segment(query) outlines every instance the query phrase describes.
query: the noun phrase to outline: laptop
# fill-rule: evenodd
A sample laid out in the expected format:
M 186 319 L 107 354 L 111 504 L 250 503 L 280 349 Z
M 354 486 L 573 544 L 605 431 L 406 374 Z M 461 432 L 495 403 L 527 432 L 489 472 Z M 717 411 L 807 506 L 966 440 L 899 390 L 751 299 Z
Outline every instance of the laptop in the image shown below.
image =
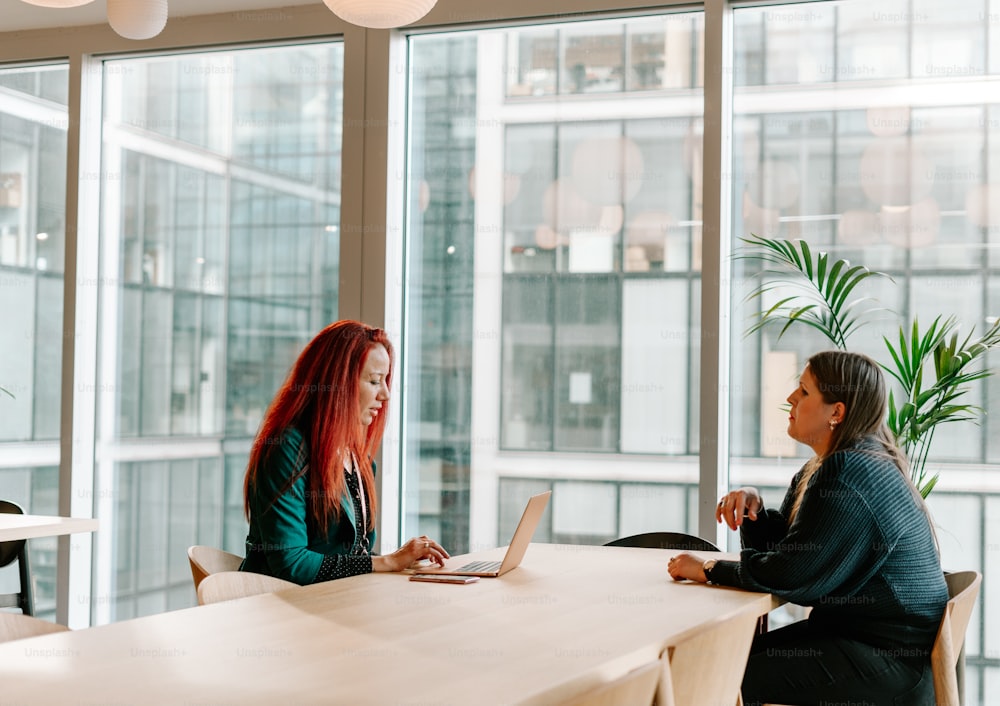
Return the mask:
M 444 567 L 437 568 L 430 565 L 426 567 L 421 566 L 414 569 L 415 573 L 437 575 L 454 575 L 488 577 L 498 577 L 517 567 L 520 563 L 530 543 L 536 528 L 547 504 L 552 491 L 546 491 L 533 496 L 529 499 L 503 559 L 499 561 L 474 561 L 459 565 L 450 565 L 446 563 Z

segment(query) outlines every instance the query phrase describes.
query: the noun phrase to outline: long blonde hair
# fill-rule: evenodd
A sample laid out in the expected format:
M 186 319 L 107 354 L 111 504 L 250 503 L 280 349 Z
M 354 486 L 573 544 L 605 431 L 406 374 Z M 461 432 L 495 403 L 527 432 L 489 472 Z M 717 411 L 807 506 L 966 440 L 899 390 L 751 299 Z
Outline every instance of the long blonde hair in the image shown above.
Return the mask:
M 833 428 L 829 446 L 823 456 L 815 455 L 803 468 L 788 521 L 790 527 L 800 507 L 809 481 L 819 469 L 825 459 L 837 452 L 855 445 L 861 438 L 872 437 L 881 445 L 880 451 L 895 465 L 911 488 L 925 514 L 928 510 L 909 477 L 907 457 L 897 445 L 885 422 L 888 399 L 888 392 L 884 377 L 878 364 L 868 356 L 839 350 L 821 352 L 810 357 L 806 364 L 816 382 L 824 402 L 828 404 L 842 403 L 845 409 L 841 421 Z

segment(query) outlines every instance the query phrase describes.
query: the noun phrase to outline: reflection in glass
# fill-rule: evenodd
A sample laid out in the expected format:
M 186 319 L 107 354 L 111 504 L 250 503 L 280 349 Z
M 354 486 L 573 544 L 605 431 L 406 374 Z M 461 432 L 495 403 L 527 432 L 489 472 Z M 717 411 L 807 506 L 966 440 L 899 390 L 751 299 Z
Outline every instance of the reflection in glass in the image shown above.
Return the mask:
M 538 28 L 526 28 L 520 31 L 507 33 L 508 65 L 510 69 L 508 76 L 507 96 L 542 96 L 556 94 L 559 59 L 558 45 L 559 41 L 558 29 L 553 26 L 545 26 Z
M 808 3 L 745 8 L 734 14 L 734 69 L 738 86 L 815 84 L 913 78 L 964 79 L 998 73 L 997 53 L 988 51 L 1000 34 L 996 13 L 982 0 L 955 3 L 948 0 L 878 0 L 868 3 Z
M 62 390 L 63 307 L 65 256 L 65 191 L 66 185 L 68 68 L 63 64 L 0 68 L 0 313 L 0 385 L 6 392 L 0 391 L 0 498 L 17 503 L 29 514 L 58 514 L 58 489 L 59 439 Z M 28 543 L 34 589 L 35 615 L 52 621 L 55 617 L 57 541 L 53 538 L 38 538 Z M 0 594 L 17 591 L 17 570 L 9 566 L 0 576 Z
M 766 84 L 824 83 L 853 77 L 854 71 L 834 61 L 834 36 L 835 10 L 830 3 L 818 3 L 814 5 L 802 5 L 794 6 L 778 5 L 761 8 L 767 40 L 764 53 Z
M 697 427 L 686 415 L 698 405 L 687 398 L 697 387 L 697 366 L 690 362 L 700 260 L 702 14 L 681 14 L 411 37 L 410 183 L 407 216 L 407 279 L 403 284 L 407 361 L 402 535 L 440 531 L 446 546 L 457 551 L 497 531 L 469 509 L 479 487 L 488 507 L 499 502 L 500 520 L 523 509 L 521 490 L 534 480 L 504 478 L 511 452 L 525 475 L 539 477 L 561 452 L 615 453 L 617 468 L 635 470 L 627 454 L 688 454 L 697 447 Z M 597 535 L 559 533 L 560 541 L 593 541 Z M 667 407 L 654 391 L 669 388 L 677 394 Z M 497 90 L 491 77 L 506 75 L 506 85 Z M 562 516 L 566 527 L 577 527 L 580 518 Z M 664 102 L 665 90 L 684 99 Z
M 995 120 L 1000 106 L 995 76 L 985 81 L 985 38 L 997 36 L 997 23 L 988 21 L 981 2 L 878 0 L 870 4 L 826 3 L 735 9 L 735 56 L 751 68 L 760 57 L 764 70 L 744 70 L 734 97 L 732 245 L 750 233 L 783 238 L 803 238 L 816 250 L 891 274 L 893 279 L 869 280 L 853 296 L 870 296 L 886 309 L 884 316 L 847 342 L 851 348 L 892 366 L 882 335 L 897 336 L 899 327 L 917 319 L 924 330 L 937 315 L 958 316 L 961 336 L 981 333 L 999 314 L 993 217 L 1000 153 Z M 731 436 L 731 486 L 759 485 L 768 504 L 780 502 L 784 487 L 810 451 L 787 438 L 786 398 L 809 355 L 832 344 L 801 327 L 778 339 L 776 330 L 743 336 L 754 317 L 789 293 L 781 279 L 760 271 L 760 264 L 737 259 L 733 263 Z M 982 424 L 943 425 L 936 433 L 930 457 L 946 481 L 932 493 L 930 505 L 939 533 L 943 565 L 975 566 L 990 576 L 989 564 L 973 549 L 999 509 L 979 470 L 950 464 L 979 464 L 997 461 L 996 422 L 990 414 Z M 991 409 L 1000 389 L 995 377 L 971 384 L 961 402 Z M 986 639 L 972 633 L 966 643 L 971 665 L 984 665 Z M 763 280 L 779 286 L 766 296 L 746 302 L 742 297 Z M 823 58 L 833 69 L 821 72 L 807 70 Z M 783 84 L 765 97 L 755 86 Z
M 554 385 L 552 280 L 548 277 L 528 276 L 506 278 L 504 292 L 503 361 L 501 406 L 503 420 L 501 446 L 505 448 L 552 450 Z
M 586 22 L 512 29 L 505 32 L 507 97 L 533 97 L 543 100 L 556 94 L 571 95 L 673 90 L 682 90 L 703 86 L 703 54 L 700 38 L 703 33 L 703 16 L 699 13 L 679 13 L 605 22 Z
M 192 605 L 193 597 L 183 551 L 192 543 L 206 543 L 242 554 L 246 527 L 238 497 L 248 447 L 262 414 L 301 347 L 318 329 L 336 318 L 339 271 L 339 179 L 343 49 L 339 42 L 105 61 L 105 220 L 100 353 L 103 378 L 97 388 L 99 444 L 117 451 L 98 465 L 98 484 L 107 490 L 97 503 L 98 517 L 117 527 L 116 548 L 99 545 L 95 558 L 95 582 L 112 587 L 114 602 L 94 607 L 97 623 Z M 208 508 L 218 509 L 225 498 L 225 516 L 205 521 Z
M 838 66 L 845 66 L 843 73 L 848 77 L 852 74 L 860 78 L 904 78 L 908 76 L 909 64 L 907 35 L 910 23 L 901 20 L 907 16 L 912 5 L 908 0 L 882 0 L 875 11 L 870 3 L 840 3 L 836 10 L 837 51 L 836 56 Z
M 63 64 L 0 70 L 0 311 L 4 312 L 3 335 L 0 339 L 0 385 L 11 394 L 0 393 L 0 442 L 58 439 L 62 349 L 63 276 L 65 244 L 66 127 L 66 86 L 69 73 Z
M 584 280 L 576 278 L 560 281 L 555 294 L 555 364 L 554 387 L 556 402 L 554 444 L 555 450 L 617 451 L 620 392 L 620 344 L 619 332 L 621 308 L 616 279 L 591 277 Z
M 580 25 L 566 25 L 560 35 L 562 45 L 560 51 L 562 71 L 560 85 L 560 93 L 590 93 L 619 92 L 623 89 L 624 45 L 624 28 L 620 22 L 604 23 L 588 23 Z
M 702 188 L 700 167 L 701 137 L 699 119 L 683 117 L 651 120 L 631 120 L 624 124 L 625 135 L 641 156 L 642 169 L 627 171 L 628 191 L 632 195 L 624 205 L 624 270 L 638 272 L 661 271 L 684 272 L 697 267 L 700 257 L 699 194 Z

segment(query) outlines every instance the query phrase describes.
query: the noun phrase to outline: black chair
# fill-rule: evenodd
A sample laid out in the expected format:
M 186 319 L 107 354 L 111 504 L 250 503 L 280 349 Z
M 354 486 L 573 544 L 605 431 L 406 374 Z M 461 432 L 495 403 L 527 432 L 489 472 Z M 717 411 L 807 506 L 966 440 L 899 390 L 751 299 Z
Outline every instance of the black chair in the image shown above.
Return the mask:
M 25 615 L 33 615 L 34 605 L 31 584 L 31 578 L 26 539 L 20 539 L 0 542 L 0 568 L 6 567 L 16 560 L 18 564 L 20 587 L 20 592 L 11 594 L 0 594 L 0 608 L 18 607 Z M 0 513 L 7 514 L 24 514 L 23 509 L 15 503 L 0 499 Z
M 649 532 L 621 538 L 605 543 L 605 546 L 670 549 L 685 551 L 721 551 L 718 547 L 712 543 L 699 537 L 680 532 Z

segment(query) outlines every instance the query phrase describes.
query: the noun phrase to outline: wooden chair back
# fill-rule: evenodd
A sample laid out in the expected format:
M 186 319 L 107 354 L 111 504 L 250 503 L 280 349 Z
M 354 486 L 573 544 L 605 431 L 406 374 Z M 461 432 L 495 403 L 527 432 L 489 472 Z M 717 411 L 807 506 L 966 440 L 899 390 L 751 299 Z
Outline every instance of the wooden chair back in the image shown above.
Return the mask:
M 662 662 L 658 660 L 636 668 L 612 681 L 600 685 L 568 699 L 556 702 L 561 706 L 652 706 L 655 702 L 656 692 L 663 668 Z
M 931 653 L 931 663 L 935 694 L 935 706 L 960 706 L 962 701 L 958 676 L 958 661 L 961 655 L 966 630 L 979 592 L 982 576 L 978 571 L 963 571 L 945 574 L 949 596 Z M 774 703 L 765 706 L 779 706 Z
M 70 630 L 67 626 L 43 620 L 30 616 L 22 614 L 0 611 L 0 642 L 3 642 Z
M 759 617 L 752 613 L 745 613 L 729 621 L 720 621 L 707 629 L 690 635 L 665 651 L 662 659 L 666 664 L 659 685 L 656 705 L 661 706 L 703 706 L 707 704 L 738 704 L 744 671 Z
M 932 649 L 931 660 L 937 706 L 960 706 L 961 701 L 956 666 L 963 647 L 965 635 L 980 587 L 982 576 L 978 571 L 964 571 L 945 574 L 950 598 L 946 606 L 935 642 Z
M 197 591 L 199 605 L 203 605 L 230 600 L 297 587 L 297 584 L 266 575 L 243 571 L 223 571 L 207 575 L 199 584 Z
M 211 574 L 224 571 L 237 571 L 242 563 L 242 557 L 211 546 L 203 545 L 193 545 L 187 551 L 194 585 L 196 592 L 203 578 Z

